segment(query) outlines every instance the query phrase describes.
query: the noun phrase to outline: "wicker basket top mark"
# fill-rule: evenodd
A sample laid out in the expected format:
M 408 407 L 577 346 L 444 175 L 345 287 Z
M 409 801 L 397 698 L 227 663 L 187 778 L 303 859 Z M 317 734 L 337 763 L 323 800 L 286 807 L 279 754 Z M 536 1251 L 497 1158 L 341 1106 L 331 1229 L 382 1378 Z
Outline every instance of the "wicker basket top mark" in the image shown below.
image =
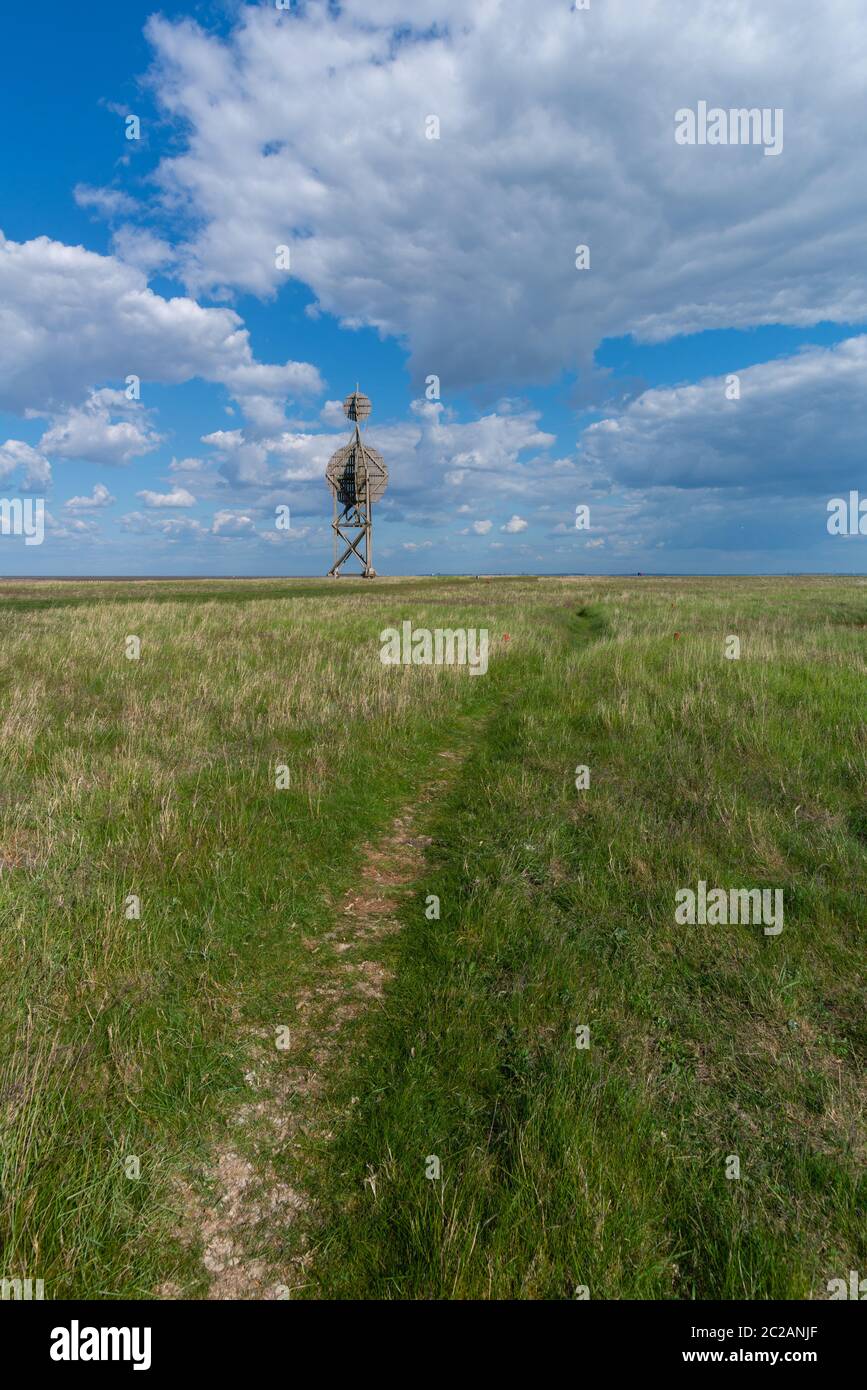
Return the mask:
M 344 399 L 343 406 L 344 413 L 352 421 L 358 423 L 364 422 L 371 413 L 372 405 L 369 398 L 357 388 Z
M 371 503 L 380 500 L 386 489 L 388 478 L 387 466 L 378 451 L 357 439 L 336 451 L 331 458 L 326 469 L 326 478 L 329 486 L 343 507 L 352 506 L 357 502 L 364 502 L 366 497 L 366 486 L 369 482 Z

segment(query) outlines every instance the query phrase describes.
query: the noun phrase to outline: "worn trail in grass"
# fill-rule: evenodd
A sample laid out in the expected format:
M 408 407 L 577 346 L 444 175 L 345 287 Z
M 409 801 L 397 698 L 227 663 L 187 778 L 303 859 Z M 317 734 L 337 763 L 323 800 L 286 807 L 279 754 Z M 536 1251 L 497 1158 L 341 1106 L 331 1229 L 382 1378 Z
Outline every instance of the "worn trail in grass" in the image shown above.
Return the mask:
M 0 652 L 0 774 L 4 791 L 0 811 L 0 1235 L 5 1275 L 44 1278 L 48 1297 L 144 1297 L 161 1288 L 204 1297 L 213 1276 L 187 1238 L 188 1202 L 213 1154 L 225 1147 L 226 1127 L 248 1099 L 249 1039 L 294 1023 L 298 993 L 309 987 L 316 960 L 304 943 L 330 930 L 333 904 L 353 881 L 365 842 L 382 831 L 419 785 L 461 708 L 470 715 L 492 697 L 497 659 L 487 680 L 472 680 L 464 670 L 385 669 L 379 661 L 379 630 L 407 618 L 436 627 L 445 591 L 431 608 L 389 586 L 346 585 L 325 600 L 267 597 L 237 604 L 220 600 L 220 584 L 198 587 L 198 602 L 116 601 L 82 585 L 83 605 L 30 611 L 5 626 Z M 485 620 L 457 585 L 448 612 L 456 626 Z M 141 660 L 125 659 L 127 635 L 141 637 Z M 290 785 L 277 791 L 274 771 L 287 766 Z
M 185 1182 L 182 1197 L 185 1219 L 180 1238 L 200 1253 L 209 1278 L 208 1299 L 266 1299 L 294 1297 L 307 1286 L 309 1268 L 323 1234 L 321 1216 L 305 1187 L 315 1167 L 326 1161 L 333 1128 L 344 1116 L 331 1105 L 335 1075 L 350 1068 L 368 1010 L 381 1007 L 391 976 L 392 936 L 401 929 L 397 912 L 408 890 L 421 871 L 430 838 L 418 829 L 454 776 L 476 724 L 463 729 L 464 740 L 439 751 L 440 776 L 425 783 L 377 842 L 365 846 L 352 885 L 335 905 L 333 927 L 301 941 L 310 958 L 304 986 L 297 989 L 290 1023 L 274 1030 L 254 1029 L 248 1041 L 249 1065 L 244 1077 L 250 1095 L 231 1118 L 224 1139 L 195 1188 Z M 161 1287 L 162 1297 L 181 1297 L 184 1291 L 175 1284 Z
M 540 652 L 472 755 L 433 826 L 432 860 L 405 915 L 397 973 L 359 1074 L 348 1081 L 361 1098 L 337 1137 L 323 1192 L 330 1234 L 314 1268 L 310 1296 L 428 1298 L 825 1298 L 828 1280 L 864 1265 L 864 933 L 867 866 L 861 819 L 865 802 L 864 645 L 853 638 L 866 610 L 856 587 L 822 624 L 807 605 L 767 611 L 748 593 L 686 602 L 675 584 L 649 611 L 633 613 L 629 591 L 584 613 L 598 640 L 578 642 L 570 655 Z M 684 927 L 674 922 L 675 891 L 701 878 L 727 887 L 781 885 L 786 897 L 785 929 L 773 939 L 756 926 Z M 724 660 L 724 637 L 741 633 L 741 663 Z M 442 921 L 424 921 L 424 897 L 441 897 Z M 590 766 L 590 788 L 577 790 L 573 775 L 577 764 Z M 576 1028 L 589 1027 L 589 1049 L 576 1048 Z

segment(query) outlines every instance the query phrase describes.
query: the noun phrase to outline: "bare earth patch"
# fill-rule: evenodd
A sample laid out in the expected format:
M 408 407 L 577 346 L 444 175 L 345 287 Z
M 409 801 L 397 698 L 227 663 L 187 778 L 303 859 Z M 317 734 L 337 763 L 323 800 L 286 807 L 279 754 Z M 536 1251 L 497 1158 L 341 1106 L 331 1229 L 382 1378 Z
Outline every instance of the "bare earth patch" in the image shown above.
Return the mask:
M 185 1186 L 180 1237 L 187 1246 L 202 1242 L 202 1262 L 210 1280 L 208 1300 L 284 1299 L 303 1286 L 312 1254 L 311 1233 L 315 1228 L 315 1213 L 303 1186 L 302 1138 L 330 1139 L 323 1098 L 326 1072 L 337 1051 L 347 1046 L 347 1030 L 363 1013 L 382 1002 L 391 973 L 371 952 L 376 943 L 401 928 L 396 913 L 410 887 L 420 876 L 430 838 L 415 831 L 420 812 L 446 784 L 442 777 L 427 786 L 413 807 L 404 809 L 380 841 L 366 847 L 356 883 L 335 908 L 334 927 L 321 938 L 302 941 L 316 962 L 316 982 L 297 991 L 289 1052 L 306 1061 L 297 1065 L 275 1047 L 273 1032 L 261 1028 L 251 1036 L 250 1063 L 245 1079 L 252 1095 L 232 1117 L 240 1142 L 228 1143 L 216 1153 L 202 1184 L 208 1196 Z M 264 1254 L 277 1226 L 295 1226 L 297 1252 L 278 1269 Z M 277 1177 L 273 1161 L 279 1154 L 284 1170 L 287 1155 L 294 1157 L 299 1179 L 291 1186 Z M 441 754 L 451 775 L 461 757 L 449 749 Z M 175 1284 L 161 1287 L 161 1297 L 179 1297 Z

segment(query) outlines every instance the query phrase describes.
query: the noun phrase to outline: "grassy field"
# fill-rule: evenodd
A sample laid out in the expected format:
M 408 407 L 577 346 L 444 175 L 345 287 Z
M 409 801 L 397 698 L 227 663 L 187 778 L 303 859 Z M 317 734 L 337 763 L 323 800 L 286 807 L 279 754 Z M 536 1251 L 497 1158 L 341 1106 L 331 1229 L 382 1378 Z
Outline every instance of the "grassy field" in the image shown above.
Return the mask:
M 558 580 L 220 581 L 0 584 L 0 759 L 0 1277 L 44 1278 L 47 1297 L 218 1297 L 213 1251 L 225 1226 L 243 1227 L 243 1297 L 338 1298 L 827 1298 L 827 1281 L 864 1268 L 864 929 L 867 916 L 867 579 L 579 579 Z M 395 931 L 334 943 L 335 922 L 402 816 L 411 816 L 423 848 L 408 860 Z M 417 627 L 488 628 L 492 655 L 484 677 L 457 668 L 381 665 L 379 631 L 408 619 Z M 678 925 L 674 894 L 701 881 L 724 888 L 783 889 L 786 925 L 775 937 L 755 925 Z M 361 1007 L 339 991 L 348 968 L 383 981 Z M 740 638 L 740 659 L 726 659 L 728 636 Z M 129 635 L 141 640 L 140 659 L 126 657 Z

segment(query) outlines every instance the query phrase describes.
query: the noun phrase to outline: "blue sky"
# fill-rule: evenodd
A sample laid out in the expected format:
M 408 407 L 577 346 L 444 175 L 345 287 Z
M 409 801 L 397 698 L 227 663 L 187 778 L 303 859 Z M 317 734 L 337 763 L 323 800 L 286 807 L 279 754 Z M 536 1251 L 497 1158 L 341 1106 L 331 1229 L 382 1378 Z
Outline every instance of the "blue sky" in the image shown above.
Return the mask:
M 4 50 L 13 56 L 0 95 L 5 131 L 0 257 L 0 492 L 46 499 L 45 543 L 0 535 L 2 574 L 323 574 L 331 563 L 326 461 L 349 434 L 337 403 L 358 381 L 375 403 L 367 434 L 390 465 L 390 488 L 375 517 L 380 572 L 631 573 L 865 572 L 867 535 L 828 535 L 827 502 L 856 490 L 866 499 L 867 303 L 863 153 L 867 19 L 856 0 L 807 3 L 591 0 L 586 11 L 560 0 L 363 0 L 345 4 L 109 4 L 4 14 Z M 678 144 L 676 113 L 699 105 L 779 113 L 780 152 L 767 154 L 758 125 L 725 143 Z M 290 506 L 292 530 L 275 528 L 276 506 Z M 576 507 L 589 507 L 589 528 L 575 529 Z M 126 139 L 128 116 L 139 117 L 140 139 Z M 577 246 L 589 246 L 589 268 L 576 268 Z M 140 399 L 125 394 L 130 375 L 140 379 Z M 290 269 L 278 265 L 277 247 L 289 247 Z

